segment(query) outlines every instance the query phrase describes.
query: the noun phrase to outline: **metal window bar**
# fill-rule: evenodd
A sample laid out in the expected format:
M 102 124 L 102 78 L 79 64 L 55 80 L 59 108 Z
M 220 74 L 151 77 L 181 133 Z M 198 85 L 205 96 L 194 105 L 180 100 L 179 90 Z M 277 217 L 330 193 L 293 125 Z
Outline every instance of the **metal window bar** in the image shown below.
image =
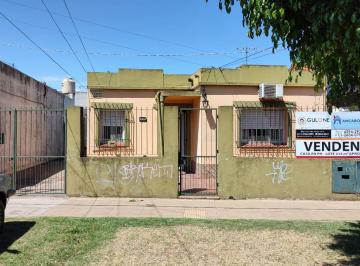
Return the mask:
M 295 121 L 295 114 L 297 111 L 318 112 L 328 111 L 322 106 L 296 106 L 295 110 L 282 107 L 234 107 L 233 116 L 233 121 L 234 137 L 233 142 L 234 152 L 234 156 L 245 157 L 277 157 L 290 158 L 295 157 Z M 251 119 L 252 127 L 247 129 L 246 120 L 251 112 L 253 112 Z
M 157 111 L 153 108 L 112 109 L 103 109 L 91 107 L 83 111 L 87 114 L 82 118 L 86 121 L 86 126 L 82 137 L 86 139 L 86 156 L 93 157 L 137 157 L 158 156 L 157 145 L 158 121 Z

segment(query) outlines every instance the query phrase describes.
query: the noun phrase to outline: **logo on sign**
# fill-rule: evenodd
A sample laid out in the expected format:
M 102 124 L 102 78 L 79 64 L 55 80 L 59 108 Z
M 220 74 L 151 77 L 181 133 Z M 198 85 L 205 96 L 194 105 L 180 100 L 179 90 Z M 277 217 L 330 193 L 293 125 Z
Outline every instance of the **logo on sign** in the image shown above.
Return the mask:
M 360 129 L 360 112 L 337 112 L 339 113 L 334 113 L 332 116 L 332 129 L 341 130 L 349 130 Z
M 298 121 L 300 125 L 304 125 L 306 123 L 306 119 L 304 117 L 300 117 L 298 120 Z
M 333 122 L 334 126 L 338 121 L 338 125 L 339 123 L 341 126 L 341 121 L 342 121 L 340 116 L 338 115 L 334 115 L 333 118 Z
M 304 118 L 306 117 L 301 117 L 298 119 L 298 123 L 302 125 L 303 125 L 307 123 L 318 123 L 329 122 L 329 118 L 310 117 Z

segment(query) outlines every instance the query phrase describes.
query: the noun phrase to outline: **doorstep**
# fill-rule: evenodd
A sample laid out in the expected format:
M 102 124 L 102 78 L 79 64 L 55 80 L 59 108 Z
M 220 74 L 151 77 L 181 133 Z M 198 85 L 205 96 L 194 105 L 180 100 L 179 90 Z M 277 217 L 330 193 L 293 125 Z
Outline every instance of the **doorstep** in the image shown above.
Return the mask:
M 182 195 L 178 196 L 178 199 L 200 199 L 215 200 L 219 200 L 220 198 L 219 196 L 215 196 L 199 195 Z

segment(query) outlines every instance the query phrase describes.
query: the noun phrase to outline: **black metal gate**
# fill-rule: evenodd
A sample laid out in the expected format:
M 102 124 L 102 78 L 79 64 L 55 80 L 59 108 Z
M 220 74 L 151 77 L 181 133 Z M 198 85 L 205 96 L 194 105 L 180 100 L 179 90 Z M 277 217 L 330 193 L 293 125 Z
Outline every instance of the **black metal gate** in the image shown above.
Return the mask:
M 217 109 L 209 108 L 180 108 L 179 111 L 179 191 L 180 195 L 217 195 Z
M 16 190 L 18 194 L 60 194 L 65 193 L 65 114 L 64 109 L 37 109 L 0 109 L 0 175 L 7 175 L 12 177 L 13 186 Z

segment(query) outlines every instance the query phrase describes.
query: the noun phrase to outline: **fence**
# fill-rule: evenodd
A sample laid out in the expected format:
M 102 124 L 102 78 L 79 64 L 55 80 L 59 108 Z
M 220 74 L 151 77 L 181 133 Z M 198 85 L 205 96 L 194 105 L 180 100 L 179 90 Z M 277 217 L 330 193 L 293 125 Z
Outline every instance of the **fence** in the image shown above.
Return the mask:
M 152 108 L 107 109 L 101 109 L 90 107 L 85 110 L 84 120 L 86 120 L 86 126 L 84 126 L 83 139 L 86 139 L 86 155 L 99 157 L 110 156 L 143 157 L 158 155 L 158 112 Z
M 65 118 L 63 109 L 56 109 L 32 108 L 30 109 L 0 109 L 0 173 L 6 175 L 13 177 L 13 186 L 17 189 L 17 193 L 65 193 Z
M 234 156 L 245 157 L 278 157 L 291 158 L 295 157 L 295 140 L 296 136 L 295 117 L 296 112 L 300 111 L 309 112 L 322 112 L 327 111 L 325 107 L 319 106 L 313 107 L 309 106 L 301 107 L 288 105 L 290 106 L 260 106 L 253 107 L 249 106 L 241 107 L 235 107 L 233 113 L 233 140 Z

